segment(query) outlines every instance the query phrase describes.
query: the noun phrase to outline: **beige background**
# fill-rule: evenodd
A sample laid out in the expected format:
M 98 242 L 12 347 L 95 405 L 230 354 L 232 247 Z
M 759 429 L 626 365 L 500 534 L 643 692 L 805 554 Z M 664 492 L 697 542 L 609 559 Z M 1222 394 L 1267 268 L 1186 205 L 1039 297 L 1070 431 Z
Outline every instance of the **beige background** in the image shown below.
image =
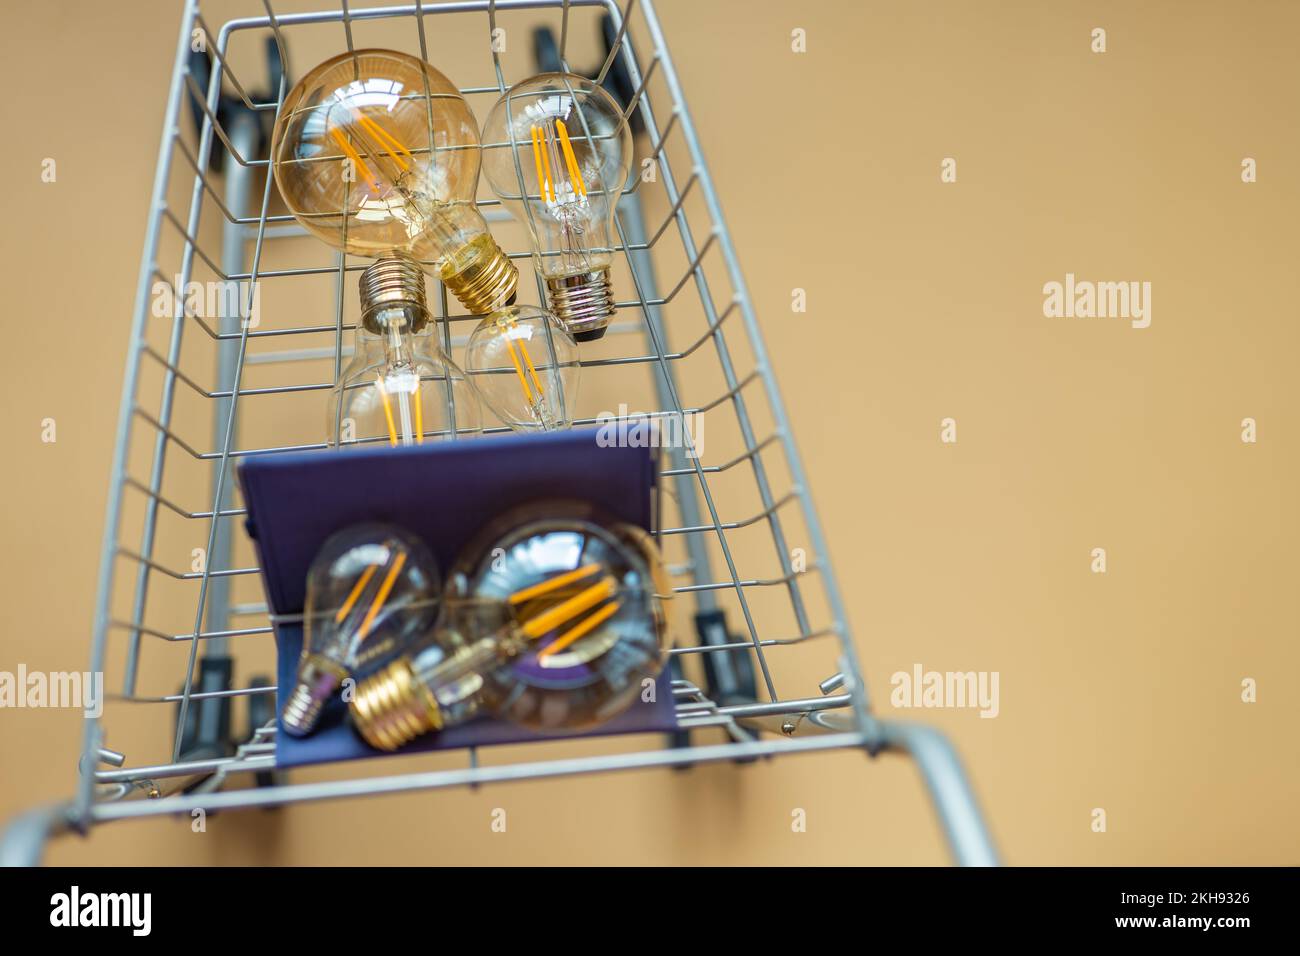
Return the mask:
M 1013 863 L 1293 864 L 1300 849 L 1297 723 L 1297 387 L 1296 222 L 1300 220 L 1300 70 L 1293 49 L 1300 9 L 1289 3 L 695 3 L 660 0 L 660 14 L 804 454 L 876 708 L 889 713 L 889 674 L 912 668 L 1000 671 L 1001 715 L 992 721 L 958 709 L 919 714 L 951 735 L 967 762 L 1006 860 Z M 128 4 L 33 2 L 9 12 L 0 41 L 6 208 L 0 225 L 10 337 L 4 353 L 4 606 L 0 669 L 84 669 L 118 397 L 179 6 L 153 0 Z M 176 820 L 113 824 L 51 845 L 54 863 L 940 863 L 946 853 L 912 765 L 841 752 L 740 767 L 725 765 L 215 815 L 202 835 Z M 0 817 L 71 793 L 81 724 L 75 711 L 0 711 Z M 1086 279 L 1151 281 L 1153 324 L 1143 331 L 1116 320 L 1043 318 L 1041 286 L 1069 272 Z M 169 716 L 151 705 L 112 704 L 107 739 L 138 765 L 166 757 Z M 464 83 L 486 83 L 482 17 L 431 33 L 430 59 Z M 313 440 L 319 394 L 249 416 L 246 444 Z M 269 284 L 262 307 L 272 322 L 330 321 L 328 281 Z M 831 646 L 779 661 L 782 693 L 805 696 L 835 667 Z M 141 692 L 174 693 L 187 648 L 150 648 Z M 583 388 L 586 414 L 647 395 L 638 383 L 591 375 Z M 174 456 L 168 487 L 194 509 L 203 506 L 207 472 Z M 160 582 L 154 599 L 169 628 L 193 627 L 192 593 Z M 406 758 L 377 767 L 303 770 L 294 781 L 457 764 L 447 758 Z M 342 46 L 335 27 L 302 33 L 295 74 Z M 166 527 L 159 556 L 180 569 L 207 531 Z M 704 402 L 720 391 L 706 353 L 684 373 L 687 402 Z M 325 249 L 294 239 L 268 255 L 268 267 L 331 262 Z M 530 16 L 507 21 L 510 79 L 525 76 Z M 178 407 L 178 428 L 208 448 L 206 406 L 191 396 Z M 769 542 L 738 536 L 737 547 L 755 575 L 773 574 Z M 710 417 L 708 460 L 735 453 L 734 429 Z M 752 481 L 741 475 L 725 497 L 732 517 L 753 512 Z M 239 682 L 269 667 L 269 639 L 240 657 Z M 213 26 L 259 5 L 211 2 L 204 11 Z M 185 362 L 210 380 L 206 343 L 191 335 Z M 678 346 L 698 335 L 698 305 L 683 317 Z M 271 364 L 250 370 L 249 383 L 270 384 L 285 371 Z M 256 78 L 256 43 L 231 56 Z M 942 158 L 958 159 L 958 183 L 940 183 Z M 938 441 L 943 417 L 958 421 L 956 445 Z M 1089 572 L 1094 547 L 1108 549 L 1108 573 Z M 590 50 L 590 20 L 573 26 L 578 51 Z M 1089 32 L 1108 30 L 1108 53 L 1090 53 Z M 791 289 L 807 289 L 808 313 L 791 314 Z M 170 194 L 183 210 L 189 189 L 181 168 Z M 1258 420 L 1258 444 L 1239 440 L 1244 417 Z M 1255 157 L 1260 181 L 1242 184 L 1240 162 Z M 207 212 L 202 241 L 215 251 L 216 213 Z M 1258 703 L 1240 702 L 1242 679 L 1258 681 Z M 509 812 L 507 834 L 488 828 L 495 807 Z M 792 29 L 807 30 L 807 53 L 790 52 Z M 791 833 L 791 809 L 807 811 L 807 833 Z M 40 442 L 41 420 L 53 417 L 58 442 Z M 517 748 L 484 757 L 493 763 L 533 756 Z M 1091 811 L 1106 809 L 1108 832 L 1091 832 Z M 40 182 L 45 157 L 57 160 L 57 182 Z M 144 440 L 137 437 L 133 473 L 147 469 Z M 683 180 L 689 167 L 676 144 L 669 157 Z M 687 209 L 703 231 L 708 219 L 696 200 Z M 682 263 L 665 249 L 664 276 Z M 627 335 L 601 347 L 636 349 Z

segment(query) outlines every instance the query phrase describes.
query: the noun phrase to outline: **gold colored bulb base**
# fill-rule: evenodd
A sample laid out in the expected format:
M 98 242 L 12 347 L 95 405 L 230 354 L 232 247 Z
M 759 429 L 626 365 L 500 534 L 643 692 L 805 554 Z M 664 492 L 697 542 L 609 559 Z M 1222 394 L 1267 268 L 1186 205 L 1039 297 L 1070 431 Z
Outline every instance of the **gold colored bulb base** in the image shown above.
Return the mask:
M 442 717 L 436 702 L 416 677 L 407 659 L 399 659 L 361 683 L 350 706 L 353 724 L 365 741 L 377 750 L 393 751 L 420 735 L 442 728 Z
M 605 266 L 587 272 L 546 278 L 548 297 L 552 313 L 559 319 L 569 333 L 579 342 L 601 339 L 616 310 L 609 267 Z
M 514 300 L 518 283 L 518 270 L 490 234 L 484 233 L 473 240 L 460 250 L 443 265 L 440 276 L 444 284 L 470 313 L 477 315 L 490 313 Z

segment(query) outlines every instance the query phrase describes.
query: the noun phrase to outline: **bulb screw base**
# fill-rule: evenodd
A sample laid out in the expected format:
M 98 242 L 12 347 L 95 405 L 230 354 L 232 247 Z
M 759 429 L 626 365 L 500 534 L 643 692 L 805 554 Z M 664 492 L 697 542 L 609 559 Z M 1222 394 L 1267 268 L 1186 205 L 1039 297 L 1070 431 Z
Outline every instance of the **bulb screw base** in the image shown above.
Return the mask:
M 583 342 L 601 338 L 616 311 L 609 266 L 605 266 L 587 272 L 568 275 L 547 277 L 546 282 L 551 310 L 576 341 Z
M 519 277 L 517 268 L 491 236 L 486 232 L 459 251 L 442 271 L 441 280 L 462 305 L 472 314 L 479 315 L 490 313 L 515 301 Z
M 442 728 L 442 716 L 436 701 L 417 678 L 408 660 L 404 658 L 394 662 L 360 684 L 350 707 L 353 722 L 358 732 L 367 743 L 379 750 L 393 751 L 418 736 Z
M 381 335 L 386 331 L 378 320 L 379 313 L 400 308 L 406 312 L 410 324 L 407 331 L 414 333 L 421 331 L 427 323 L 429 318 L 424 274 L 416 260 L 403 256 L 392 256 L 378 260 L 362 272 L 359 283 L 362 325 L 371 333 Z
M 305 736 L 313 731 L 325 706 L 338 690 L 347 672 L 331 662 L 317 656 L 304 656 L 299 666 L 297 683 L 282 711 L 281 722 L 286 732 L 294 736 Z

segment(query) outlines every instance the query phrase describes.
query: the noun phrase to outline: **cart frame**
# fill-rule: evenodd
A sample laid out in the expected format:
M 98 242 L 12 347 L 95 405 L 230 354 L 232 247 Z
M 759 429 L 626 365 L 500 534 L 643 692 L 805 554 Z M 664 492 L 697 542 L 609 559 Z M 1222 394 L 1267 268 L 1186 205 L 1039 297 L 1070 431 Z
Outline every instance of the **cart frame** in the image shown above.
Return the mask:
M 226 21 L 207 45 L 210 70 L 206 91 L 195 78 L 190 54 L 195 36 L 213 37 L 196 0 L 185 0 L 141 264 L 112 467 L 90 657 L 90 672 L 103 674 L 110 644 L 125 641 L 125 663 L 112 705 L 139 704 L 177 713 L 171 759 L 135 767 L 105 745 L 105 717 L 86 717 L 76 794 L 67 802 L 13 819 L 0 842 L 0 863 L 35 864 L 49 836 L 120 819 L 335 799 L 631 769 L 680 766 L 837 749 L 910 754 L 917 762 L 956 863 L 994 865 L 996 852 L 959 759 L 943 735 L 925 726 L 873 717 L 841 596 L 799 454 L 721 208 L 652 0 L 466 0 L 359 9 L 339 0 L 337 9 L 282 16 L 263 0 L 264 14 Z M 483 766 L 472 749 L 465 768 L 220 790 L 231 775 L 274 771 L 275 721 L 267 722 L 228 754 L 188 760 L 182 746 L 187 722 L 215 719 L 209 711 L 239 697 L 274 694 L 274 686 L 206 691 L 196 684 L 196 665 L 274 627 L 262 608 L 238 606 L 230 599 L 233 577 L 258 570 L 232 566 L 233 540 L 243 529 L 231 467 L 241 456 L 290 452 L 320 445 L 244 448 L 239 444 L 240 401 L 258 395 L 330 388 L 333 382 L 250 388 L 242 384 L 251 342 L 261 336 L 330 336 L 336 381 L 344 352 L 343 283 L 365 264 L 339 254 L 336 269 L 262 270 L 264 243 L 300 232 L 288 216 L 268 216 L 272 180 L 256 154 L 264 116 L 274 116 L 290 85 L 284 72 L 271 98 L 259 103 L 230 68 L 227 45 L 244 30 L 269 32 L 285 65 L 294 27 L 335 22 L 351 50 L 355 23 L 378 18 L 409 18 L 427 59 L 426 19 L 445 13 L 483 14 L 486 40 L 495 35 L 499 15 L 550 8 L 559 15 L 559 57 L 566 66 L 572 12 L 590 8 L 608 14 L 617 31 L 597 80 L 618 63 L 635 87 L 626 112 L 639 115 L 670 211 L 660 227 L 647 229 L 637 176 L 624 192 L 616 219 L 620 251 L 637 294 L 622 302 L 612 334 L 645 347 L 582 364 L 651 371 L 662 416 L 731 410 L 744 452 L 728 461 L 705 463 L 689 445 L 668 451 L 663 473 L 673 488 L 678 523 L 655 529 L 660 538 L 685 536 L 686 561 L 672 569 L 698 612 L 716 610 L 725 594 L 745 621 L 739 638 L 675 647 L 673 655 L 751 655 L 759 692 L 752 701 L 715 702 L 711 689 L 681 678 L 672 683 L 682 730 L 722 729 L 725 742 Z M 231 314 L 210 325 L 180 298 L 169 321 L 150 317 L 154 283 L 178 277 L 182 285 L 201 269 L 237 287 L 294 274 L 335 282 L 336 320 L 332 325 L 258 331 Z M 772 661 L 782 647 L 812 641 L 834 647 L 817 695 L 779 695 Z M 206 563 L 192 575 L 169 569 L 153 550 L 160 520 L 177 517 L 207 527 Z M 161 575 L 195 582 L 193 630 L 176 635 L 148 624 L 150 582 Z M 141 694 L 136 682 L 147 641 L 188 642 L 188 662 L 179 694 Z M 162 490 L 167 457 L 181 454 L 211 464 L 211 505 L 198 512 L 178 503 Z M 712 345 L 726 390 L 695 407 L 682 404 L 676 365 Z M 177 389 L 191 389 L 212 402 L 212 452 L 180 434 L 171 420 Z M 766 577 L 743 574 L 730 535 L 755 525 L 768 527 L 781 573 Z M 729 517 L 711 481 L 733 468 L 750 469 L 761 508 L 751 516 Z M 760 623 L 747 597 L 756 588 L 774 589 L 788 598 L 797 633 L 772 636 Z M 683 298 L 694 308 L 693 286 L 704 323 L 702 334 L 674 352 L 664 311 Z M 212 373 L 181 368 L 181 341 L 186 333 L 214 339 L 215 387 L 197 384 Z M 677 239 L 688 266 L 666 293 L 660 291 L 653 252 L 668 235 Z M 188 210 L 169 205 L 168 184 L 178 162 L 194 174 Z M 200 217 L 214 209 L 223 217 L 221 252 L 214 257 L 200 238 Z M 147 477 L 131 474 L 131 441 L 140 428 L 153 444 Z M 814 561 L 803 569 L 792 562 L 787 523 L 798 519 Z M 437 288 L 443 343 L 452 344 L 455 325 L 472 317 L 450 312 L 446 289 Z M 202 113 L 196 145 L 183 135 L 183 101 L 191 96 Z M 129 541 L 123 518 L 124 496 L 142 495 L 142 519 Z M 165 234 L 181 240 L 180 260 L 171 274 L 158 259 Z M 494 82 L 462 91 L 486 95 L 511 86 L 493 49 Z M 142 395 L 141 370 L 146 361 L 161 369 L 161 394 Z M 171 321 L 166 354 L 148 344 L 149 322 Z M 215 187 L 205 161 L 215 149 L 223 158 L 224 188 Z M 222 89 L 233 88 L 245 109 L 221 117 Z M 721 275 L 731 287 L 730 301 L 717 304 L 709 281 Z M 804 592 L 818 586 L 826 620 L 818 624 Z M 739 371 L 729 336 L 741 336 L 751 368 Z M 669 149 L 683 152 L 691 166 L 685 178 L 673 172 Z M 488 220 L 503 218 L 494 200 L 479 201 Z M 234 627 L 232 620 L 260 614 L 265 623 Z M 773 461 L 778 455 L 788 479 L 782 491 Z M 651 103 L 655 88 L 670 100 L 666 110 Z M 507 249 L 513 258 L 528 260 L 528 249 Z M 777 720 L 774 738 L 757 736 Z

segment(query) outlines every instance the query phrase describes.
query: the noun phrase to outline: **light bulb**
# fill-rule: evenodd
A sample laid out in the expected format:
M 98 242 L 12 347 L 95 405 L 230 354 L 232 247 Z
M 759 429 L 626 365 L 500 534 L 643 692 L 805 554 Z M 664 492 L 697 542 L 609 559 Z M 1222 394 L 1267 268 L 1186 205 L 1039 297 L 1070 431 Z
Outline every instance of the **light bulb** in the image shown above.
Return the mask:
M 323 707 L 355 671 L 403 648 L 414 639 L 423 636 L 434 623 L 441 594 L 441 581 L 436 561 L 418 538 L 399 528 L 380 524 L 359 524 L 336 533 L 326 540 L 309 568 L 304 616 L 304 641 L 295 686 L 282 712 L 284 729 L 297 737 L 311 732 L 318 720 Z
M 657 679 L 666 659 L 667 599 L 671 594 L 653 539 L 638 527 L 600 519 L 578 503 L 539 503 L 508 514 L 458 563 L 439 624 L 424 641 L 359 685 L 351 706 L 352 722 L 364 739 L 378 749 L 393 750 L 416 737 L 489 712 L 536 731 L 579 729 L 605 722 L 642 697 L 644 681 Z
M 555 430 L 569 427 L 574 416 L 580 367 L 577 346 L 572 337 L 553 315 L 537 307 L 514 305 L 497 311 L 482 319 L 471 335 L 466 350 L 465 367 L 487 404 L 507 425 L 516 430 Z
M 271 156 L 275 179 L 287 207 L 307 230 L 333 247 L 359 256 L 378 257 L 401 253 L 433 262 L 436 274 L 471 313 L 482 314 L 514 298 L 518 271 L 494 241 L 474 204 L 481 156 L 476 123 L 467 102 L 448 78 L 418 58 L 394 51 L 370 49 L 339 55 L 314 68 L 287 95 L 274 128 Z
M 390 446 L 421 444 L 427 439 L 454 439 L 475 435 L 482 431 L 481 396 L 454 361 L 440 348 L 427 307 L 424 275 L 413 261 L 402 256 L 379 260 L 364 271 L 360 277 L 361 321 L 356 331 L 354 355 L 333 390 L 326 421 L 327 442 L 336 447 L 355 443 L 366 447 L 385 440 Z
M 632 140 L 628 125 L 616 101 L 593 81 L 568 73 L 544 73 L 511 87 L 497 102 L 486 119 L 483 132 L 484 171 L 491 188 L 527 228 L 533 241 L 536 268 L 545 280 L 551 309 L 579 342 L 600 338 L 616 311 L 610 274 L 615 242 L 612 220 L 632 162 Z

